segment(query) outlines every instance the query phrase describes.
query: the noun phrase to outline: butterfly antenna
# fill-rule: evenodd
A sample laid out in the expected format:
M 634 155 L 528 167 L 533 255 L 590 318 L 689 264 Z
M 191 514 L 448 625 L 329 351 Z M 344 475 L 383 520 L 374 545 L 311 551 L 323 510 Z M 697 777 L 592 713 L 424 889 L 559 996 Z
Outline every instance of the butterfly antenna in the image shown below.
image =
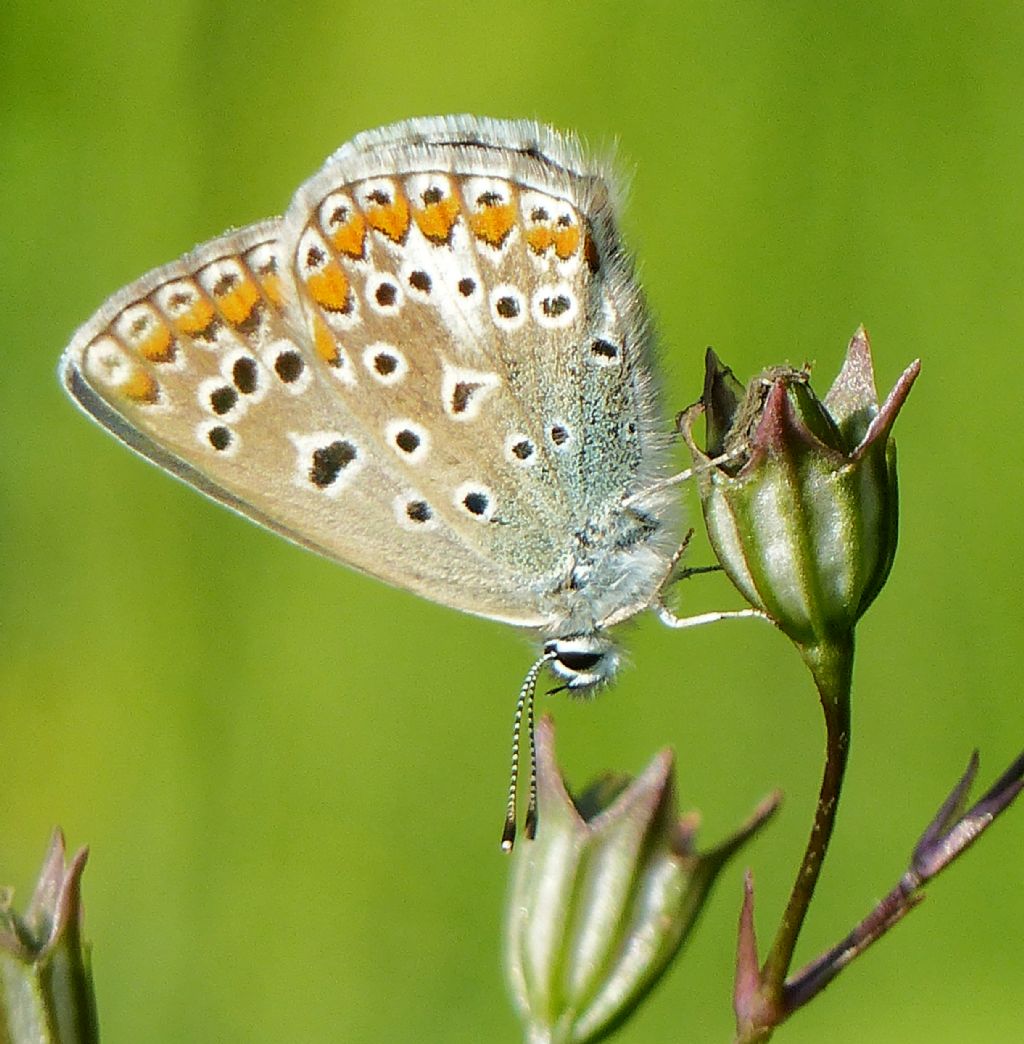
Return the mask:
M 551 652 L 545 654 L 532 665 L 522 684 L 516 704 L 513 729 L 510 778 L 507 807 L 501 845 L 503 851 L 510 852 L 513 848 L 517 830 L 517 803 L 520 762 L 520 742 L 524 712 L 527 720 L 527 732 L 530 751 L 530 793 L 525 825 L 526 836 L 531 839 L 535 833 L 537 821 L 537 772 L 534 736 L 534 707 L 537 681 L 540 671 L 547 662 L 555 658 L 555 654 Z

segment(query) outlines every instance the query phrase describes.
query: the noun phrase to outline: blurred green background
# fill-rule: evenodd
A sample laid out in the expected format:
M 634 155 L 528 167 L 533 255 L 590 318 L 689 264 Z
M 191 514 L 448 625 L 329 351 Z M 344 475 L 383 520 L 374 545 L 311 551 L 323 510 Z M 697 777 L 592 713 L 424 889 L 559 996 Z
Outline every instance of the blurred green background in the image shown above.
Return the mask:
M 833 849 L 797 957 L 801 963 L 838 939 L 900 875 L 913 842 L 977 744 L 986 785 L 1021 747 L 1021 353 L 1024 346 L 1024 12 L 1020 5 L 753 3 L 521 3 L 95 4 L 6 0 L 0 9 L 0 174 L 3 380 L 0 386 L 0 695 L 5 735 L 0 770 L 0 877 L 26 896 L 52 824 L 92 850 L 84 890 L 106 1041 L 515 1041 L 518 1033 L 504 996 L 498 941 L 507 864 L 498 849 L 512 702 L 533 650 L 512 630 L 433 606 L 317 559 L 243 522 L 136 459 L 83 419 L 61 395 L 53 368 L 72 331 L 116 288 L 214 234 L 282 210 L 301 181 L 354 132 L 411 115 L 461 111 L 542 119 L 617 149 L 634 176 L 623 228 L 636 251 L 662 336 L 667 407 L 682 408 L 699 394 L 703 348 L 711 343 L 743 378 L 768 363 L 816 361 L 816 385 L 824 392 L 858 323 L 870 328 L 882 391 L 918 355 L 925 370 L 897 427 L 903 496 L 901 547 L 889 585 L 860 628 L 850 776 Z M 788 795 L 781 816 L 725 875 L 688 950 L 621 1039 L 725 1041 L 731 1032 L 730 975 L 743 862 L 756 870 L 761 938 L 770 939 L 806 838 L 819 776 L 823 733 L 811 684 L 782 636 L 751 623 L 674 634 L 646 617 L 627 635 L 632 667 L 592 705 L 552 698 L 562 760 L 576 785 L 605 767 L 638 772 L 661 745 L 676 746 L 681 804 L 702 809 L 708 841 L 728 833 L 772 786 Z M 778 1035 L 789 1042 L 1011 1041 L 1024 1026 L 1024 812 L 1016 810 L 930 891 L 929 902 Z M 700 578 L 682 592 L 689 611 L 739 604 L 724 580 Z

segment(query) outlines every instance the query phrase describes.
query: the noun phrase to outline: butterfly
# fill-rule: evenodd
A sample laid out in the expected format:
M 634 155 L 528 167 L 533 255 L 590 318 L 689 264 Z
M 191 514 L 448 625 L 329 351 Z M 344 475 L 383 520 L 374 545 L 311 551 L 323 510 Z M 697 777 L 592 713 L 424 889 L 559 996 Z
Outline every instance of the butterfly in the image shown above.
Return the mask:
M 76 333 L 60 362 L 61 381 L 78 406 L 128 447 L 206 495 L 301 546 L 444 605 L 528 630 L 539 637 L 542 651 L 521 685 L 514 723 L 513 768 L 502 845 L 510 849 L 515 835 L 520 731 L 525 713 L 532 738 L 534 694 L 545 667 L 572 693 L 591 692 L 614 677 L 621 659 L 609 630 L 648 608 L 674 627 L 721 618 L 722 613 L 679 620 L 662 603 L 680 553 L 679 515 L 668 467 L 669 429 L 655 386 L 651 321 L 616 224 L 617 188 L 607 168 L 587 158 L 577 139 L 538 124 L 462 116 L 414 119 L 359 135 L 336 151 L 298 191 L 284 215 L 222 235 L 117 292 Z M 536 827 L 535 767 L 525 830 Z

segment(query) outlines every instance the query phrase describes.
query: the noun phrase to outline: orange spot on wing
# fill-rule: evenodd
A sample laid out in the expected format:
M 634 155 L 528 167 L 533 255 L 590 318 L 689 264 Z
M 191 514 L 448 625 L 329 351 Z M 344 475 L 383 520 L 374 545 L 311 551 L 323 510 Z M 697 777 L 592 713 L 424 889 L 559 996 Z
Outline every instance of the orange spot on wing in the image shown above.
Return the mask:
M 313 300 L 321 307 L 328 311 L 342 313 L 348 312 L 351 306 L 349 282 L 337 261 L 330 260 L 318 271 L 306 276 L 306 285 Z
M 370 227 L 380 232 L 396 243 L 402 242 L 407 234 L 410 222 L 410 211 L 408 202 L 404 195 L 396 192 L 392 202 L 388 204 L 373 204 L 366 212 L 366 219 Z
M 313 333 L 315 350 L 320 358 L 330 365 L 337 365 L 340 358 L 338 346 L 333 333 L 321 317 L 313 314 Z
M 269 270 L 265 273 L 261 273 L 258 277 L 259 286 L 265 296 L 276 308 L 280 309 L 284 302 L 281 277 L 276 271 Z
M 267 251 L 264 245 L 248 251 L 244 258 L 244 262 L 264 298 L 276 308 L 281 309 L 284 298 L 277 254 Z
M 460 208 L 458 200 L 452 196 L 427 205 L 414 213 L 416 223 L 423 235 L 434 242 L 443 243 L 448 241 L 452 230 L 459 216 Z
M 553 234 L 553 238 L 556 255 L 562 260 L 566 260 L 575 254 L 579 247 L 581 238 L 579 225 L 572 225 L 567 227 L 558 227 Z
M 501 246 L 509 234 L 515 223 L 515 215 L 511 204 L 501 204 L 485 207 L 470 216 L 470 227 L 475 235 L 492 246 L 497 247 Z
M 364 258 L 365 248 L 366 222 L 361 214 L 353 210 L 347 220 L 331 229 L 329 237 L 331 243 L 335 249 L 354 259 Z
M 579 249 L 582 237 L 579 225 L 562 226 L 564 225 L 552 226 L 549 222 L 532 226 L 526 233 L 527 244 L 536 254 L 542 254 L 552 247 L 560 260 L 566 260 L 573 256 Z
M 261 300 L 261 295 L 258 287 L 252 280 L 246 277 L 237 283 L 226 293 L 216 299 L 221 312 L 231 325 L 238 326 L 250 318 L 254 309 Z
M 554 235 L 553 231 L 549 225 L 539 224 L 529 229 L 526 234 L 526 239 L 529 246 L 535 253 L 542 254 L 554 243 Z
M 137 350 L 143 357 L 152 362 L 165 363 L 172 361 L 176 355 L 177 347 L 176 342 L 169 327 L 163 323 L 158 323 L 153 326 L 152 332 L 136 345 Z
M 136 402 L 144 404 L 155 404 L 160 398 L 158 382 L 148 373 L 142 370 L 138 370 L 122 385 L 120 389 L 125 396 Z
M 197 295 L 195 302 L 189 310 L 175 317 L 174 324 L 178 331 L 187 336 L 193 336 L 207 329 L 216 316 L 215 308 L 207 298 Z

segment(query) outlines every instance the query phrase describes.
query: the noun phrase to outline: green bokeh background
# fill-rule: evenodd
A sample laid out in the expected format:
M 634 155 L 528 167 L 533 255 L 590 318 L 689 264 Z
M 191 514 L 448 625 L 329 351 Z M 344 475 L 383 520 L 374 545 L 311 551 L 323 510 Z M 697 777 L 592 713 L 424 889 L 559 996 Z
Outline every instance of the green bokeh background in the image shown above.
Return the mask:
M 0 565 L 0 875 L 25 897 L 53 823 L 92 850 L 84 887 L 106 1041 L 515 1041 L 500 970 L 499 928 L 507 865 L 497 849 L 512 702 L 532 649 L 510 629 L 450 612 L 323 562 L 241 521 L 131 456 L 78 415 L 59 391 L 53 367 L 72 331 L 116 288 L 213 234 L 282 210 L 295 187 L 354 132 L 411 115 L 458 111 L 540 118 L 617 148 L 634 175 L 624 223 L 661 329 L 667 405 L 678 409 L 696 398 L 707 343 L 744 376 L 772 362 L 813 360 L 824 391 L 858 322 L 869 326 L 884 389 L 915 356 L 925 368 L 900 423 L 902 542 L 890 583 L 860 628 L 851 768 L 833 850 L 798 952 L 801 962 L 839 938 L 901 874 L 911 844 L 977 744 L 988 782 L 1021 747 L 1021 356 L 1024 340 L 1024 9 L 1019 5 L 621 2 L 174 4 L 5 2 L 0 9 L 0 189 L 1 226 Z M 603 768 L 638 771 L 661 745 L 676 746 L 682 805 L 701 808 L 708 840 L 723 836 L 775 785 L 788 794 L 782 815 L 742 858 L 756 870 L 761 937 L 770 939 L 806 838 L 820 769 L 821 727 L 810 682 L 782 636 L 750 623 L 672 634 L 649 617 L 627 635 L 632 667 L 592 705 L 552 698 L 564 766 L 577 784 Z M 1024 817 L 1018 809 L 930 891 L 929 902 L 778 1036 L 790 1042 L 1008 1041 L 1024 1033 Z M 730 972 L 743 865 L 727 871 L 688 950 L 621 1039 L 632 1042 L 728 1040 Z M 685 587 L 691 612 L 739 603 L 720 577 Z

